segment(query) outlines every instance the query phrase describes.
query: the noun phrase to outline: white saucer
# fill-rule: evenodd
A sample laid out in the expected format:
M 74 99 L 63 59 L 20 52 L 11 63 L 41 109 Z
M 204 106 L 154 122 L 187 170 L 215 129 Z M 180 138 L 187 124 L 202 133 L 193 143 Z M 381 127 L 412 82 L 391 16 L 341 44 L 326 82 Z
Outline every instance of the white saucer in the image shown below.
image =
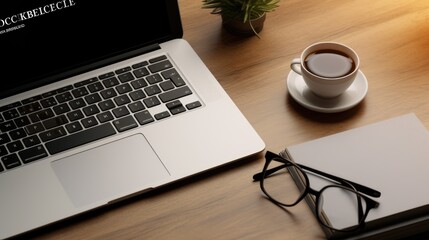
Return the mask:
M 298 74 L 291 70 L 287 79 L 287 87 L 290 94 L 299 104 L 311 110 L 319 112 L 328 113 L 332 113 L 344 111 L 349 109 L 355 106 L 363 100 L 367 92 L 368 88 L 368 83 L 366 78 L 363 73 L 359 70 L 358 74 L 355 80 L 352 84 L 344 93 L 337 97 L 333 98 L 323 98 L 316 95 L 311 92 L 304 81 L 301 75 Z

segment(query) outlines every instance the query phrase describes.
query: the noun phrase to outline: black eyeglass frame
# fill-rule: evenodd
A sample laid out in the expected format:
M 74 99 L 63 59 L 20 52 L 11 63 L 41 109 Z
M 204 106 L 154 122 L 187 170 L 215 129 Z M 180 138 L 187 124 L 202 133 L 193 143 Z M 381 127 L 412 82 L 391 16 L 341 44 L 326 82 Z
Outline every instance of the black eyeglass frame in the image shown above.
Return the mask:
M 295 163 L 287 159 L 272 152 L 267 151 L 265 155 L 266 160 L 262 172 L 258 173 L 253 176 L 254 181 L 259 181 L 261 189 L 268 198 L 274 203 L 281 206 L 290 207 L 297 205 L 300 202 L 309 194 L 311 194 L 316 197 L 316 214 L 317 219 L 323 226 L 335 231 L 346 232 L 357 231 L 355 230 L 362 229 L 365 225 L 365 220 L 370 210 L 378 207 L 379 203 L 376 201 L 368 197 L 369 196 L 376 198 L 380 197 L 381 193 L 378 191 L 363 185 L 338 177 L 306 166 L 301 164 Z M 358 225 L 355 227 L 344 229 L 337 229 L 331 226 L 320 218 L 319 207 L 320 195 L 327 189 L 332 188 L 332 187 L 345 189 L 345 190 L 350 191 L 356 194 L 358 201 L 358 216 L 359 218 Z M 300 175 L 304 178 L 305 183 L 305 188 L 300 197 L 292 204 L 286 204 L 279 201 L 272 197 L 266 190 L 264 186 L 264 179 L 278 171 L 289 166 L 293 166 L 300 171 Z M 305 171 L 311 172 L 317 175 L 337 182 L 338 184 L 327 185 L 318 191 L 310 187 L 310 182 L 307 174 Z M 268 169 L 268 167 L 273 160 L 284 164 Z M 365 212 L 363 209 L 361 199 L 364 199 L 366 206 Z

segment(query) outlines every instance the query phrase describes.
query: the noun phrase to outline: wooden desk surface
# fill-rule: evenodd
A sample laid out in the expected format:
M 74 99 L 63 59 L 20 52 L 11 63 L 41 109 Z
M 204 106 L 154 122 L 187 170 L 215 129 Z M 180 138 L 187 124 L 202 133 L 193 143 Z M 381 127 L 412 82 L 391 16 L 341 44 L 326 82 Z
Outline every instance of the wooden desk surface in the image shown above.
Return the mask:
M 389 0 L 377 1 L 369 0 L 349 1 L 335 0 L 319 1 L 283 0 L 280 7 L 274 13 L 269 13 L 261 37 L 241 38 L 230 35 L 222 30 L 220 17 L 209 14 L 210 10 L 201 8 L 201 2 L 197 0 L 179 0 L 182 12 L 184 35 L 264 140 L 268 150 L 279 151 L 287 146 L 371 123 L 413 111 L 429 129 L 429 1 L 409 0 Z M 138 197 L 121 204 L 87 214 L 35 232 L 33 237 L 44 239 L 322 239 L 324 235 L 306 204 L 302 203 L 286 211 L 277 207 L 264 198 L 257 183 L 252 181 L 251 176 L 262 168 L 263 159 L 261 154 L 246 161 L 174 186 L 143 197 Z M 369 91 L 364 101 L 354 109 L 339 114 L 322 114 L 309 111 L 296 104 L 288 95 L 286 89 L 286 80 L 291 59 L 298 56 L 303 49 L 310 44 L 319 41 L 336 41 L 351 46 L 361 57 L 361 69 L 369 81 Z M 284 188 L 294 187 L 291 182 Z

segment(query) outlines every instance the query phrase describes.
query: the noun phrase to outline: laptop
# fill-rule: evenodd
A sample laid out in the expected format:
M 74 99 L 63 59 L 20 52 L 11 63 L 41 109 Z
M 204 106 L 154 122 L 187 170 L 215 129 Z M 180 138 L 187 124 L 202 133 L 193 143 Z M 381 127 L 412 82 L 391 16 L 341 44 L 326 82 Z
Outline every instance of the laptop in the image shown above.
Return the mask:
M 9 238 L 32 230 L 126 198 L 232 162 L 262 151 L 265 144 L 188 43 L 182 37 L 182 28 L 177 0 L 144 1 L 140 0 L 105 1 L 97 0 L 88 1 L 80 0 L 23 1 L 7 0 L 0 3 L 0 49 L 2 61 L 0 97 L 0 239 Z

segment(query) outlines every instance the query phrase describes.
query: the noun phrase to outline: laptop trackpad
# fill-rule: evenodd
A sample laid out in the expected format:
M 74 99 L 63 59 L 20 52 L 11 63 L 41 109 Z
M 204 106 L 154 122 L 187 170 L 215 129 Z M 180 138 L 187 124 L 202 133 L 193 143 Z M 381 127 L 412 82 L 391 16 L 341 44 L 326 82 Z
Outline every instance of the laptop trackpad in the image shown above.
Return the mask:
M 52 162 L 52 166 L 54 171 L 73 203 L 77 206 L 82 206 L 95 203 L 106 203 L 125 196 L 154 187 L 161 183 L 170 176 L 166 168 L 155 153 L 146 139 L 142 134 L 138 134 L 104 145 Z

